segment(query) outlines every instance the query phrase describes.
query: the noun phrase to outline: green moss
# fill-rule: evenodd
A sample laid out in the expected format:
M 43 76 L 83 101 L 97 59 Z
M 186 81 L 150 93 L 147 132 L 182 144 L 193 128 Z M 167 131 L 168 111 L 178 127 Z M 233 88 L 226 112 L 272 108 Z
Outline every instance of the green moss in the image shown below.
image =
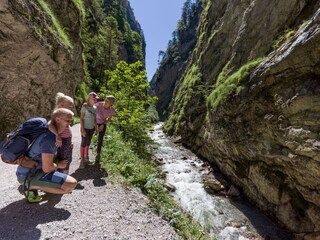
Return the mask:
M 218 76 L 216 83 L 216 85 L 219 85 L 223 83 L 226 79 L 227 75 L 227 71 L 230 64 L 230 60 L 224 67 Z
M 296 31 L 291 29 L 287 29 L 283 32 L 285 33 L 279 37 L 279 38 L 274 41 L 272 45 L 272 49 L 274 50 L 278 49 L 281 45 L 287 42 L 293 37 L 296 32 Z
M 79 11 L 82 19 L 84 19 L 86 15 L 86 12 L 84 4 L 82 0 L 72 0 L 74 4 L 75 4 Z
M 49 31 L 59 39 L 61 43 L 67 47 L 68 48 L 72 48 L 72 45 L 68 35 L 65 30 L 61 25 L 57 18 L 53 12 L 48 4 L 43 0 L 38 0 L 38 2 L 41 6 L 46 12 L 50 17 L 52 22 L 53 26 L 48 26 Z
M 306 24 L 310 21 L 304 20 L 299 26 L 294 28 L 294 29 L 289 28 L 285 29 L 283 33 L 282 33 L 280 37 L 279 37 L 274 41 L 272 45 L 272 49 L 275 50 L 277 49 L 283 44 L 290 41 L 296 33 L 299 30 L 306 26 Z
M 243 88 L 237 88 L 240 86 L 238 86 L 242 79 L 246 78 L 249 74 L 251 69 L 258 65 L 261 62 L 266 58 L 259 58 L 248 63 L 239 68 L 235 73 L 228 77 L 226 74 L 228 64 L 224 67 L 222 71 L 219 75 L 213 90 L 207 99 L 207 107 L 213 109 L 214 109 L 222 102 L 226 99 L 229 94 L 235 90 L 240 90 Z
M 214 30 L 208 40 L 208 46 L 210 44 L 214 37 L 217 33 L 219 31 L 215 30 Z

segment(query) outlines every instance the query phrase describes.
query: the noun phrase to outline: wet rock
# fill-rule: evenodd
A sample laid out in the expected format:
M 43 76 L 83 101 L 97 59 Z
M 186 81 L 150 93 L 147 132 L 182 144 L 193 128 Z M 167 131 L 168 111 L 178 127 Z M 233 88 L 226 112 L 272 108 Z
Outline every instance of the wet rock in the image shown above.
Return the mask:
M 164 171 L 160 173 L 160 177 L 163 179 L 165 179 L 167 175 L 167 172 L 164 172 Z
M 176 137 L 172 137 L 171 141 L 172 139 L 172 142 L 177 143 L 182 143 L 182 140 L 180 136 L 174 136 Z
M 223 185 L 221 185 L 221 183 L 211 175 L 204 175 L 203 174 L 202 179 L 204 185 L 204 189 L 209 193 L 215 193 L 220 191 L 224 189 Z
M 168 191 L 173 192 L 176 190 L 176 187 L 173 185 L 169 183 L 165 183 L 164 186 Z
M 303 240 L 320 240 L 320 232 L 316 232 L 314 233 L 308 234 L 303 237 Z
M 155 157 L 154 162 L 159 165 L 163 165 L 164 163 L 162 158 L 156 158 Z

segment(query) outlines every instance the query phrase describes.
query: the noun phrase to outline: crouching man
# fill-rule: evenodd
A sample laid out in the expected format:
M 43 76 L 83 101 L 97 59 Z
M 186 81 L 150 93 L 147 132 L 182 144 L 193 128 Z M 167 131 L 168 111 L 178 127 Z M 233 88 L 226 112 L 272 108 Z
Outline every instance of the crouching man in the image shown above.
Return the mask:
M 28 168 L 22 166 L 18 166 L 16 174 L 19 183 L 25 186 L 25 192 L 28 202 L 39 202 L 43 199 L 38 194 L 37 190 L 39 190 L 50 193 L 59 194 L 71 193 L 77 184 L 76 179 L 64 173 L 57 171 L 59 169 L 64 169 L 67 165 L 67 160 L 60 160 L 55 163 L 57 148 L 55 144 L 56 142 L 56 136 L 50 129 L 43 133 L 35 140 L 27 154 L 28 157 L 38 162 L 36 169 L 32 171 Z M 52 113 L 51 120 L 55 126 L 58 133 L 60 133 L 70 125 L 74 114 L 69 109 L 59 108 Z

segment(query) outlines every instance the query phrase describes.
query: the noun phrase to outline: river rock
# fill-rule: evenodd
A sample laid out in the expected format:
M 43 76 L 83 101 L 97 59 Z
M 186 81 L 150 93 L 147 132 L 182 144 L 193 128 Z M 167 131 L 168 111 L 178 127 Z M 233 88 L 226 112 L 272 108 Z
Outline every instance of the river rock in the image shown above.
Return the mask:
M 223 185 L 221 185 L 221 183 L 211 175 L 204 175 L 203 174 L 202 179 L 204 185 L 204 189 L 209 193 L 215 193 L 220 191 L 224 189 Z
M 233 185 L 231 185 L 231 186 L 227 192 L 226 194 L 229 196 L 233 197 L 237 197 L 240 196 L 240 191 Z

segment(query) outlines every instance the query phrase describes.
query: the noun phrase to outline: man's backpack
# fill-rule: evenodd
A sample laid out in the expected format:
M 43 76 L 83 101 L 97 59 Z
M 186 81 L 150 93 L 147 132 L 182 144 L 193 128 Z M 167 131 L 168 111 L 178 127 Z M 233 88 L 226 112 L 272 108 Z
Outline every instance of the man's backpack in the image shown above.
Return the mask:
M 46 119 L 42 118 L 31 118 L 25 122 L 20 125 L 15 129 L 7 135 L 7 136 L 0 144 L 0 153 L 2 161 L 6 163 L 13 164 L 17 164 L 25 167 L 32 168 L 36 166 L 37 162 L 27 157 L 26 154 L 32 145 L 35 140 L 44 132 L 48 131 L 48 123 Z

